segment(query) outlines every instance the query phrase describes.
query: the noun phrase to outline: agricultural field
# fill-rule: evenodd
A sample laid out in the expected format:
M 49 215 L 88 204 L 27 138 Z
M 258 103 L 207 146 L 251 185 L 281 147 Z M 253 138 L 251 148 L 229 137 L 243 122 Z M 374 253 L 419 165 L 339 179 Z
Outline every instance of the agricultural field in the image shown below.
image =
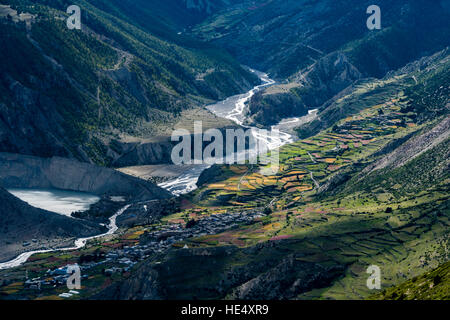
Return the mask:
M 450 291 L 449 285 L 450 283 L 450 261 L 431 271 L 416 277 L 397 286 L 384 290 L 380 293 L 369 298 L 373 300 L 414 300 L 418 299 L 423 300 L 447 300 L 449 299 L 448 295 Z
M 449 185 L 448 172 L 439 180 L 434 180 L 431 186 L 412 191 L 402 187 L 402 179 L 419 179 L 407 176 L 414 172 L 411 166 L 425 167 L 446 161 L 446 153 L 438 148 L 421 156 L 408 167 L 391 172 L 353 183 L 345 181 L 335 187 L 338 191 L 327 195 L 328 182 L 343 172 L 351 177 L 350 182 L 360 170 L 379 157 L 380 150 L 387 148 L 394 141 L 420 132 L 425 126 L 413 122 L 414 116 L 411 112 L 403 112 L 407 100 L 400 94 L 397 98 L 368 108 L 355 115 L 342 120 L 333 127 L 317 135 L 283 147 L 280 152 L 281 170 L 276 176 L 262 176 L 256 166 L 221 166 L 222 174 L 218 180 L 203 187 L 187 198 L 193 208 L 168 219 L 182 218 L 184 222 L 230 211 L 264 208 L 267 215 L 259 218 L 250 223 L 222 233 L 187 239 L 180 246 L 186 245 L 191 248 L 205 248 L 235 246 L 244 250 L 269 242 L 278 243 L 286 252 L 281 256 L 294 255 L 299 263 L 318 263 L 323 266 L 345 270 L 323 289 L 316 289 L 297 295 L 297 299 L 364 299 L 372 293 L 366 286 L 368 265 L 377 265 L 382 269 L 383 289 L 402 282 L 449 260 L 449 231 L 450 213 L 448 190 Z M 396 177 L 396 183 L 383 184 L 378 180 L 389 179 L 388 175 Z M 248 257 L 249 264 L 260 257 Z M 448 140 L 441 148 L 447 150 Z
M 412 133 L 420 129 L 412 120 L 413 113 L 402 113 L 402 108 L 405 104 L 404 97 L 400 95 L 397 99 L 390 100 L 383 104 L 369 107 L 358 114 L 341 121 L 333 127 L 309 139 L 304 139 L 292 144 L 282 147 L 280 151 L 280 171 L 274 176 L 264 176 L 259 172 L 260 168 L 249 166 L 222 166 L 224 181 L 215 182 L 196 192 L 193 197 L 199 205 L 213 205 L 218 203 L 223 206 L 256 207 L 269 204 L 277 209 L 292 207 L 312 198 L 325 182 L 348 166 L 363 165 L 372 154 L 379 150 L 389 142 Z

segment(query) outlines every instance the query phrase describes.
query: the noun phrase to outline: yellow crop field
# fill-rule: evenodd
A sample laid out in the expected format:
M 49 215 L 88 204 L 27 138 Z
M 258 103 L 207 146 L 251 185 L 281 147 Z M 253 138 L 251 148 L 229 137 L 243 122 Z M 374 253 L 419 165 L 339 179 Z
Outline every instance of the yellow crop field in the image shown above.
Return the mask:
M 284 184 L 290 182 L 296 181 L 298 180 L 297 176 L 289 176 L 291 177 L 287 177 L 280 179 L 280 183 L 281 182 Z
M 248 171 L 247 167 L 232 166 L 231 165 L 230 170 L 233 172 L 237 174 L 242 174 Z
M 228 202 L 233 205 L 242 206 L 247 206 L 245 205 L 247 204 L 238 202 L 232 201 Z
M 290 182 L 288 183 L 282 188 L 287 189 L 288 189 L 292 187 L 296 187 L 300 185 L 300 183 L 298 182 Z
M 274 185 L 277 184 L 277 180 L 275 179 L 264 179 L 263 184 L 266 186 Z
M 238 191 L 238 187 L 236 186 L 227 186 L 223 189 L 225 190 L 230 191 Z
M 226 185 L 224 184 L 212 184 L 208 186 L 210 189 L 221 189 L 225 188 Z
M 313 187 L 308 185 L 303 185 L 301 186 L 295 187 L 288 190 L 287 191 L 287 192 L 292 193 L 297 192 L 301 192 L 308 191 L 313 189 Z
M 293 171 L 288 172 L 284 175 L 288 176 L 293 175 L 303 174 L 306 174 L 306 172 L 301 170 L 295 170 Z

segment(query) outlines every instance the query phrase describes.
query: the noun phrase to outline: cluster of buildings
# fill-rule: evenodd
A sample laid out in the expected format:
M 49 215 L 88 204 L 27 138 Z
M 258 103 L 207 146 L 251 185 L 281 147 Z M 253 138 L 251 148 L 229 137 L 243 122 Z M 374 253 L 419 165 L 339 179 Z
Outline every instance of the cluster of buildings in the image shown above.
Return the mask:
M 161 253 L 170 248 L 174 243 L 182 241 L 188 238 L 197 237 L 210 234 L 215 234 L 235 227 L 243 223 L 250 223 L 255 219 L 262 217 L 264 215 L 259 211 L 255 210 L 243 213 L 226 213 L 214 215 L 199 219 L 195 224 L 188 228 L 185 227 L 180 224 L 171 224 L 163 225 L 159 230 L 147 233 L 141 240 L 141 244 L 133 246 L 125 246 L 120 249 L 115 249 L 105 254 L 100 261 L 92 261 L 80 264 L 81 280 L 89 278 L 89 270 L 101 265 L 106 267 L 103 270 L 105 275 L 110 276 L 117 273 L 129 272 L 133 266 L 149 257 L 155 253 Z M 26 281 L 24 286 L 29 289 L 40 290 L 42 286 L 65 286 L 70 276 L 68 272 L 68 265 L 54 270 L 48 270 L 44 276 Z M 79 293 L 71 292 L 61 294 L 60 297 L 67 298 Z
M 47 270 L 46 274 L 42 277 L 35 278 L 31 279 L 27 279 L 24 284 L 26 288 L 34 290 L 40 290 L 44 286 L 51 286 L 55 287 L 57 286 L 66 285 L 68 280 L 71 275 L 68 271 L 68 266 L 66 266 L 53 270 Z M 80 279 L 86 279 L 89 275 L 82 275 Z
M 255 219 L 265 216 L 260 210 L 253 210 L 251 211 L 232 213 L 227 213 L 211 215 L 198 220 L 190 227 L 186 228 L 179 224 L 171 224 L 160 227 L 162 229 L 149 233 L 146 237 L 147 240 L 146 245 L 160 252 L 169 247 L 173 244 L 184 240 L 188 238 L 197 237 L 213 234 L 217 234 L 226 230 L 236 228 L 239 224 L 252 223 Z

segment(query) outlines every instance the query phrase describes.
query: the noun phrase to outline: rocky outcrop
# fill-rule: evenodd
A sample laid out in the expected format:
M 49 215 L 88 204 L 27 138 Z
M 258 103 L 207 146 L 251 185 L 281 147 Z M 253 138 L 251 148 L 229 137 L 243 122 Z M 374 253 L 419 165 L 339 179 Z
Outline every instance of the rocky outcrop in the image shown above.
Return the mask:
M 99 195 L 107 194 L 117 196 L 123 196 L 131 200 L 139 201 L 166 198 L 171 197 L 170 193 L 149 182 L 133 177 L 124 174 L 112 169 L 104 168 L 74 160 L 56 157 L 50 158 L 41 158 L 16 154 L 0 153 L 0 184 L 8 188 L 53 188 L 85 192 L 93 193 Z
M 292 88 L 286 92 L 278 92 L 273 88 L 266 89 L 266 92 L 262 92 L 253 96 L 249 103 L 250 122 L 265 125 L 270 125 L 275 124 L 284 118 L 296 116 L 302 116 L 306 114 L 308 110 L 317 109 L 334 96 L 364 76 L 352 64 L 347 56 L 341 52 L 335 52 L 322 58 L 316 63 L 306 70 L 295 75 L 293 84 L 290 85 Z
M 108 288 L 99 293 L 94 299 L 117 299 L 121 300 L 160 299 L 222 299 L 226 297 L 233 299 L 285 299 L 294 298 L 301 293 L 317 288 L 325 287 L 343 273 L 345 266 L 335 263 L 326 266 L 316 263 L 301 261 L 302 253 L 289 254 L 282 249 L 283 243 L 265 242 L 249 248 L 241 249 L 229 246 L 217 247 L 172 249 L 164 255 L 155 256 L 141 264 L 131 277 Z
M 113 148 L 117 155 L 116 159 L 112 163 L 114 167 L 121 167 L 141 165 L 159 164 L 163 163 L 167 164 L 171 163 L 171 154 L 173 146 L 168 137 L 166 141 L 142 143 L 138 142 L 128 143 L 123 143 L 113 140 L 110 144 L 110 148 Z
M 398 168 L 418 157 L 425 152 L 431 149 L 442 142 L 446 140 L 450 137 L 450 117 L 447 117 L 434 127 L 427 131 L 410 139 L 400 146 L 373 164 L 367 167 L 362 173 L 368 173 L 389 167 L 394 168 Z
M 0 102 L 0 152 L 26 153 L 39 155 L 45 157 L 51 155 L 69 157 L 74 157 L 73 153 L 66 147 L 67 140 L 66 131 L 62 124 L 63 119 L 59 112 L 52 107 L 57 103 L 50 98 L 41 95 L 36 91 L 25 86 L 11 78 L 8 74 L 2 74 L 0 78 L 11 89 L 11 96 L 10 101 L 17 101 L 16 107 L 11 107 L 5 103 Z M 41 81 L 42 90 L 47 90 L 52 84 L 53 79 L 47 79 L 45 77 Z M 34 77 L 32 80 L 38 82 Z
M 212 165 L 211 167 L 203 171 L 200 175 L 196 184 L 198 188 L 200 188 L 206 184 L 215 182 L 216 181 L 220 181 L 221 176 L 224 172 L 221 166 L 219 165 Z
M 165 298 L 161 294 L 160 277 L 158 273 L 149 263 L 140 268 L 140 272 L 130 278 L 126 281 L 114 284 L 91 298 L 93 300 L 161 300 Z
M 4 189 L 0 187 L 0 261 L 6 261 L 13 258 L 21 252 L 40 249 L 50 246 L 65 246 L 67 241 L 80 237 L 87 237 L 102 233 L 105 228 L 93 223 L 68 217 L 51 212 L 32 207 L 9 193 Z
M 241 300 L 250 300 L 263 299 L 267 300 L 280 299 L 288 299 L 296 297 L 298 294 L 306 292 L 316 288 L 327 287 L 342 269 L 334 267 L 330 268 L 324 267 L 319 264 L 303 262 L 296 260 L 294 256 L 289 256 L 274 268 L 243 284 L 236 288 L 230 296 L 230 298 Z
M 123 226 L 129 228 L 140 225 L 150 225 L 159 221 L 163 217 L 169 215 L 173 213 L 179 212 L 180 208 L 180 203 L 178 198 L 170 198 L 172 199 L 154 200 L 150 201 L 142 202 L 138 204 L 131 205 L 124 213 L 117 218 L 117 224 L 122 227 Z
M 249 105 L 249 117 L 247 121 L 248 124 L 259 124 L 264 126 L 268 126 L 274 124 L 279 123 L 282 119 L 294 116 L 301 116 L 306 115 L 308 111 L 306 106 L 300 97 L 291 92 L 283 93 L 268 94 L 258 93 L 253 96 Z

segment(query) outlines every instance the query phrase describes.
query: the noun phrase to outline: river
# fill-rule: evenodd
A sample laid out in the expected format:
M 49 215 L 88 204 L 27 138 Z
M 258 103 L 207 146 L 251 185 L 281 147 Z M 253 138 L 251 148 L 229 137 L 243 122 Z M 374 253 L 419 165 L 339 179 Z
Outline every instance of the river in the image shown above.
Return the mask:
M 270 131 L 266 133 L 258 128 L 244 125 L 246 118 L 246 111 L 247 103 L 256 93 L 265 88 L 272 85 L 276 82 L 269 78 L 267 74 L 254 70 L 250 70 L 261 78 L 262 84 L 256 86 L 247 93 L 238 95 L 232 96 L 224 100 L 205 107 L 218 117 L 226 118 L 243 127 L 251 130 L 253 137 L 260 143 L 266 144 L 267 150 L 274 150 L 286 144 L 294 142 L 296 138 L 291 132 L 293 128 L 305 122 L 311 121 L 317 115 L 317 110 L 310 111 L 308 115 L 303 117 L 284 119 L 276 125 L 271 128 L 279 131 L 278 137 L 271 136 Z M 188 193 L 196 189 L 198 178 L 204 170 L 211 166 L 203 163 L 202 165 L 192 165 L 187 168 L 186 172 L 176 178 L 159 184 L 159 186 L 167 190 L 175 195 L 180 195 Z M 257 152 L 248 151 L 253 155 Z

